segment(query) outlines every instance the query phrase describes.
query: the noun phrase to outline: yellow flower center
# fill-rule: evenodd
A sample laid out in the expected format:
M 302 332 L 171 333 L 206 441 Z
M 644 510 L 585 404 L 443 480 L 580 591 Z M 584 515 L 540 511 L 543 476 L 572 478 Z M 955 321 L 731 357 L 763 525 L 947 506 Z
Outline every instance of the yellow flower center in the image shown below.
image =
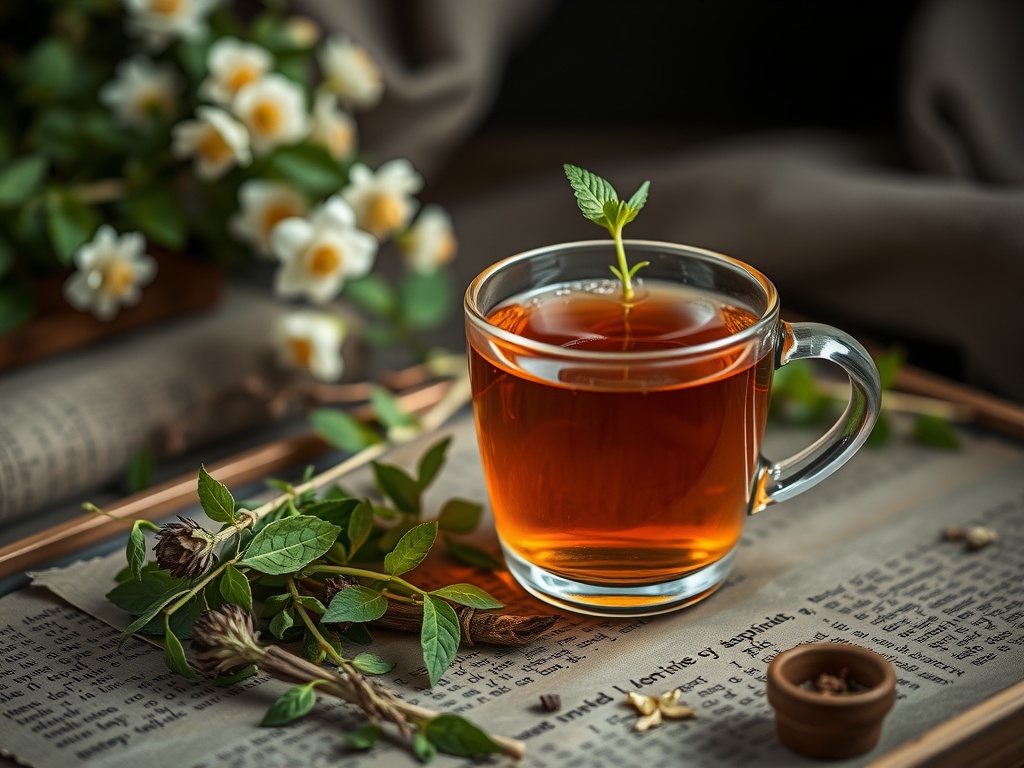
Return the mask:
M 208 162 L 214 164 L 219 163 L 224 161 L 233 155 L 233 151 L 230 146 L 216 129 L 211 129 L 205 131 L 196 148 L 197 153 Z
M 332 127 L 329 132 L 326 143 L 329 153 L 336 158 L 341 158 L 350 154 L 353 148 L 354 142 L 354 132 L 349 126 L 339 124 Z
M 150 9 L 155 13 L 170 16 L 178 13 L 181 9 L 183 4 L 183 0 L 151 0 Z
M 380 81 L 380 73 L 374 61 L 365 49 L 358 47 L 352 53 L 353 62 L 355 66 L 367 80 L 375 84 Z
M 334 274 L 340 267 L 342 262 L 341 255 L 336 248 L 328 245 L 320 245 L 313 250 L 309 255 L 307 261 L 307 268 L 310 274 L 316 277 L 323 278 Z
M 300 211 L 290 204 L 278 202 L 269 205 L 263 210 L 261 220 L 262 231 L 264 236 L 268 236 L 275 226 L 284 219 L 300 215 Z
M 290 356 L 295 365 L 308 370 L 312 361 L 313 348 L 312 344 L 308 339 L 299 337 L 290 337 L 287 341 L 287 348 Z
M 251 116 L 252 126 L 256 132 L 262 135 L 273 135 L 277 133 L 280 127 L 282 120 L 281 112 L 277 105 L 272 102 L 266 101 L 256 105 L 252 111 Z
M 391 196 L 382 194 L 374 197 L 367 209 L 366 217 L 368 230 L 379 239 L 401 226 L 403 219 L 403 210 L 398 200 Z
M 135 272 L 131 265 L 119 260 L 110 262 L 101 269 L 102 281 L 102 289 L 110 296 L 118 299 L 124 296 L 132 287 L 135 281 Z
M 232 93 L 237 93 L 241 88 L 257 79 L 259 74 L 256 68 L 248 65 L 241 65 L 230 76 L 227 81 L 227 85 Z
M 440 265 L 446 264 L 452 261 L 455 255 L 457 248 L 457 240 L 452 234 L 446 233 L 440 240 L 437 246 L 437 250 L 435 255 L 436 263 Z

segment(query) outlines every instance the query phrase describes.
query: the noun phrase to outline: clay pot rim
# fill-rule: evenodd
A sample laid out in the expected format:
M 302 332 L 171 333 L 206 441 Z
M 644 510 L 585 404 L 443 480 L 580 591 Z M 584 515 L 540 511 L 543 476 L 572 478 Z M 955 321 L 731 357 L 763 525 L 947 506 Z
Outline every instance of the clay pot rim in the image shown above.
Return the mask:
M 869 649 L 857 645 L 841 643 L 820 642 L 799 645 L 782 652 L 773 660 L 768 669 L 770 688 L 774 687 L 779 694 L 807 706 L 841 710 L 868 706 L 894 697 L 896 677 L 893 668 L 884 657 Z M 853 666 L 877 670 L 881 679 L 863 690 L 834 695 L 827 695 L 801 687 L 809 678 L 805 676 L 798 682 L 792 681 L 785 673 L 797 661 L 802 661 L 812 666 L 825 665 Z M 841 663 L 844 657 L 851 659 L 851 664 Z

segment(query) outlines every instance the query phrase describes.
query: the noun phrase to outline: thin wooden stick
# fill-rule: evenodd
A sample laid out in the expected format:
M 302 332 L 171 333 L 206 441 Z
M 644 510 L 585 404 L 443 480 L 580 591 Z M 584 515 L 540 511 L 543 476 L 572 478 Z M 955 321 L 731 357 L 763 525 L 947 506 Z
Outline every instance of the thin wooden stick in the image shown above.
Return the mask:
M 1024 764 L 1024 681 L 1020 681 L 969 709 L 910 740 L 871 763 L 867 768 L 950 768 L 969 765 L 973 768 L 994 768 L 998 766 L 1019 766 Z

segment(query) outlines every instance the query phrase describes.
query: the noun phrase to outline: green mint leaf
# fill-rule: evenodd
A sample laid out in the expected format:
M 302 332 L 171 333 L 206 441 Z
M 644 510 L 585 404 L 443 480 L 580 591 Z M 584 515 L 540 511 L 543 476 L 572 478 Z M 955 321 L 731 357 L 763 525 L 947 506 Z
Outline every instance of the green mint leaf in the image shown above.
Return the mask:
M 303 506 L 301 513 L 305 515 L 309 515 L 325 521 L 344 529 L 348 526 L 354 509 L 359 506 L 361 500 L 354 498 L 344 498 L 319 501 Z
M 469 721 L 456 715 L 444 713 L 426 722 L 423 726 L 423 732 L 429 740 L 440 751 L 455 756 L 468 756 L 500 752 L 500 746 L 481 729 Z
M 47 229 L 49 237 L 59 261 L 64 265 L 71 265 L 76 250 L 92 237 L 100 223 L 100 217 L 95 209 L 73 197 L 65 195 L 52 194 L 47 196 Z
M 398 541 L 413 528 L 418 524 L 413 520 L 407 518 L 398 522 L 385 530 L 382 535 L 378 538 L 376 543 L 378 551 L 385 554 L 393 550 Z M 377 515 L 383 514 L 379 509 Z
M 127 640 L 136 632 L 140 630 L 144 627 L 164 608 L 174 600 L 183 596 L 190 591 L 187 587 L 174 592 L 163 595 L 152 603 L 144 612 L 133 621 L 129 625 L 124 631 L 119 640 L 118 646 L 119 650 Z
M 393 576 L 397 576 L 412 570 L 420 564 L 427 555 L 436 537 L 438 527 L 436 522 L 432 521 L 415 526 L 398 541 L 393 550 L 384 557 L 384 566 L 387 573 Z
M 609 265 L 610 270 L 620 281 L 624 282 L 626 278 L 622 273 L 617 267 L 613 265 Z
M 386 428 L 415 426 L 419 423 L 415 416 L 404 410 L 395 395 L 382 387 L 375 385 L 371 388 L 371 403 L 378 419 Z
M 429 447 L 419 461 L 417 469 L 417 481 L 421 490 L 426 489 L 435 479 L 444 463 L 448 449 L 451 443 L 451 437 L 445 437 Z
M 195 677 L 196 674 L 187 661 L 182 644 L 179 639 L 169 627 L 169 617 L 165 617 L 165 629 L 163 658 L 167 667 L 177 674 L 188 678 Z
M 292 598 L 290 592 L 284 592 L 271 595 L 264 600 L 262 604 L 259 616 L 264 619 L 270 618 L 290 605 Z
M 458 540 L 450 536 L 445 536 L 445 543 L 446 550 L 450 556 L 461 563 L 487 571 L 496 571 L 504 569 L 505 565 L 503 561 L 490 553 L 473 545 Z
M 207 516 L 213 521 L 223 523 L 235 523 L 235 501 L 229 489 L 223 484 L 212 477 L 202 465 L 199 470 L 198 483 L 198 496 L 202 507 Z
M 334 543 L 341 531 L 339 527 L 314 517 L 305 515 L 282 518 L 261 530 L 252 540 L 238 564 L 268 574 L 285 574 L 297 571 L 324 554 Z
M 309 713 L 315 705 L 316 697 L 314 687 L 318 681 L 312 682 L 294 687 L 278 698 L 266 713 L 259 725 L 266 727 L 276 727 L 286 725 L 303 717 Z
M 12 162 L 0 171 L 0 208 L 10 208 L 21 204 L 38 189 L 46 177 L 49 166 L 47 158 L 40 154 L 28 154 Z
M 379 317 L 388 318 L 394 316 L 398 311 L 398 299 L 390 285 L 378 274 L 371 274 L 366 276 L 349 280 L 344 283 L 344 296 L 354 304 L 371 314 Z
M 214 685 L 220 687 L 227 687 L 257 674 L 259 668 L 254 664 L 250 664 L 236 672 L 229 674 L 216 676 L 210 682 Z
M 495 599 L 484 590 L 474 585 L 466 583 L 459 583 L 431 591 L 430 594 L 463 605 L 482 610 L 502 608 L 504 604 Z
M 145 564 L 146 554 L 146 542 L 142 527 L 147 521 L 137 520 L 133 523 L 126 547 L 126 560 L 133 578 L 137 581 L 142 579 L 142 570 Z
M 373 462 L 372 467 L 378 487 L 382 493 L 394 503 L 397 509 L 406 514 L 418 516 L 421 508 L 421 489 L 418 482 L 397 466 Z
M 307 595 L 300 595 L 297 600 L 298 604 L 308 611 L 317 614 L 318 616 L 323 615 L 326 611 L 326 607 L 315 597 Z
M 168 572 L 154 567 L 144 567 L 140 572 L 139 579 L 121 582 L 106 594 L 106 599 L 132 616 L 138 616 L 146 612 L 153 603 L 164 596 L 187 591 L 189 581 L 171 576 Z
M 431 686 L 435 685 L 449 667 L 457 652 L 461 636 L 461 632 L 458 618 L 454 610 L 445 600 L 428 594 L 424 598 L 422 623 L 420 636 L 423 656 Z
M 349 540 L 348 557 L 351 558 L 365 544 L 373 530 L 374 523 L 372 506 L 367 501 L 361 501 L 352 511 L 346 532 Z
M 407 326 L 418 330 L 430 330 L 438 327 L 450 316 L 454 298 L 451 279 L 446 269 L 436 269 L 429 272 L 410 271 L 403 276 L 399 284 L 399 295 L 402 318 Z
M 574 191 L 579 208 L 586 218 L 602 226 L 609 227 L 611 222 L 606 216 L 606 204 L 610 202 L 618 203 L 618 196 L 611 184 L 602 178 L 577 166 L 570 164 L 564 164 L 563 169 Z
M 899 347 L 895 347 L 875 357 L 874 361 L 878 370 L 881 386 L 883 390 L 888 390 L 895 386 L 899 371 L 902 367 L 905 361 L 905 350 Z
M 354 623 L 341 635 L 347 640 L 357 644 L 367 646 L 372 645 L 374 641 L 372 636 L 363 623 Z
M 643 207 L 647 199 L 650 183 L 649 181 L 645 181 L 628 201 L 627 206 L 630 211 L 630 215 L 627 223 L 632 220 Z
M 438 515 L 438 524 L 441 530 L 453 533 L 470 533 L 476 529 L 481 519 L 483 508 L 480 504 L 460 499 L 451 499 L 445 502 Z
M 955 428 L 948 422 L 939 417 L 928 415 L 919 415 L 915 420 L 912 435 L 914 441 L 921 444 L 936 448 L 955 450 L 961 448 L 961 439 Z
M 344 746 L 350 749 L 358 750 L 362 751 L 370 749 L 375 746 L 379 739 L 380 731 L 376 725 L 370 723 L 353 732 L 346 735 L 344 742 Z
M 384 674 L 391 671 L 395 667 L 395 663 L 380 657 L 374 654 L 365 652 L 359 654 L 351 660 L 353 665 L 362 672 L 366 674 L 377 675 Z
M 608 223 L 609 229 L 621 229 L 625 215 L 625 204 L 617 200 L 612 200 L 605 203 L 603 208 L 604 218 Z
M 247 612 L 252 612 L 252 596 L 251 587 L 247 578 L 242 572 L 232 565 L 227 565 L 222 574 L 219 585 L 219 592 L 225 603 L 236 604 Z
M 380 436 L 372 429 L 341 410 L 333 408 L 320 408 L 312 411 L 309 415 L 309 419 L 314 429 L 331 445 L 344 451 L 355 453 L 381 441 Z
M 272 634 L 279 640 L 284 640 L 285 633 L 295 625 L 295 617 L 293 607 L 289 607 L 276 614 L 270 623 L 269 628 Z
M 372 621 L 381 617 L 387 611 L 387 600 L 379 592 L 361 585 L 354 585 L 340 591 L 332 600 L 326 611 L 321 618 L 322 623 L 342 623 L 349 622 L 362 623 Z
M 437 755 L 437 749 L 430 741 L 426 734 L 421 727 L 414 735 L 412 746 L 413 753 L 420 762 L 425 764 L 429 763 L 435 759 Z
M 892 435 L 892 428 L 890 420 L 887 413 L 881 411 L 870 433 L 865 441 L 865 445 L 871 448 L 878 448 L 883 446 L 888 443 Z

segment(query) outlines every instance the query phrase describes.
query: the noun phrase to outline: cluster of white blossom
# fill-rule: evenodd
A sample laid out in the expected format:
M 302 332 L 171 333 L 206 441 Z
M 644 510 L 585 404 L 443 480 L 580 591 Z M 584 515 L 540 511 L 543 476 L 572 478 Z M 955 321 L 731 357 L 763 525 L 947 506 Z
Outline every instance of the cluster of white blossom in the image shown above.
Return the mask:
M 238 187 L 238 213 L 227 222 L 231 234 L 259 255 L 279 262 L 274 285 L 277 296 L 323 305 L 337 298 L 346 279 L 364 276 L 372 270 L 380 244 L 394 237 L 409 269 L 423 273 L 435 270 L 454 256 L 455 242 L 448 213 L 436 206 L 418 207 L 422 180 L 408 161 L 396 158 L 375 170 L 358 162 L 350 167 L 348 184 L 319 203 L 280 179 L 248 178 Z M 305 141 L 322 146 L 336 161 L 354 157 L 357 139 L 353 110 L 371 108 L 381 99 L 384 87 L 382 72 L 366 50 L 342 35 L 326 39 L 316 54 L 322 76 L 309 108 L 301 85 L 274 70 L 274 55 L 261 45 L 229 37 L 217 38 L 208 49 L 205 77 L 196 94 L 203 102 L 192 115 L 173 124 L 171 151 L 176 158 L 191 162 L 198 181 L 214 181 L 235 168 L 244 168 L 276 149 Z M 105 224 L 75 255 L 76 271 L 65 284 L 65 296 L 72 305 L 106 319 L 139 300 L 142 287 L 152 279 L 157 268 L 138 232 L 121 235 Z M 156 113 L 175 121 L 184 83 L 172 65 L 138 52 L 120 63 L 113 79 L 100 91 L 100 100 L 123 125 L 141 127 Z M 338 317 L 330 312 L 305 310 L 286 315 L 275 333 L 280 360 L 324 380 L 337 380 L 344 369 L 340 351 L 345 329 Z M 207 33 L 206 19 L 219 0 L 124 0 L 128 29 L 154 57 L 176 38 L 193 38 Z M 291 34 L 314 43 L 319 33 L 310 21 L 294 19 Z

